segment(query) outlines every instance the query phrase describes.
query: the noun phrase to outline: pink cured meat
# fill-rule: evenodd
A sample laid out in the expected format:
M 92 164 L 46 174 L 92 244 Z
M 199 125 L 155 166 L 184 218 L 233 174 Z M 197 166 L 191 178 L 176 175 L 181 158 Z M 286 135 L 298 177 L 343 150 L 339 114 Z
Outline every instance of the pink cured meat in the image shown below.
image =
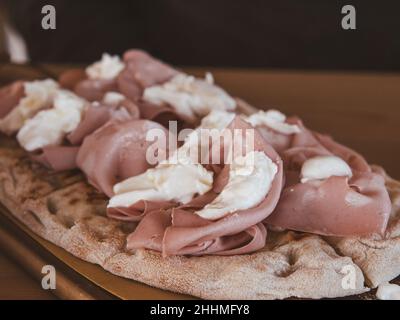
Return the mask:
M 140 115 L 139 109 L 136 104 L 126 99 L 125 99 L 116 106 L 111 106 L 103 104 L 97 106 L 91 105 L 85 112 L 81 121 L 77 127 L 67 137 L 70 143 L 74 145 L 78 145 L 82 143 L 85 137 L 92 133 L 112 119 L 123 120 L 138 119 Z
M 133 233 L 127 239 L 127 249 L 147 248 L 162 252 L 163 256 L 176 255 L 202 255 L 209 254 L 226 255 L 243 254 L 255 251 L 264 247 L 267 233 L 262 221 L 273 211 L 279 199 L 283 182 L 283 174 L 282 161 L 273 148 L 269 146 L 259 134 L 255 131 L 255 150 L 264 152 L 278 167 L 278 171 L 272 183 L 271 189 L 262 202 L 252 208 L 231 213 L 224 217 L 214 221 L 209 220 L 199 217 L 194 212 L 213 200 L 223 188 L 223 184 L 227 182 L 226 176 L 229 171 L 224 169 L 220 170 L 215 182 L 216 188 L 205 195 L 195 198 L 190 203 L 169 209 L 158 208 L 144 215 Z M 237 116 L 230 125 L 228 129 L 253 129 Z
M 290 146 L 281 152 L 285 167 L 286 183 L 280 200 L 272 215 L 267 218 L 266 223 L 281 228 L 332 236 L 360 236 L 374 234 L 384 234 L 391 211 L 391 202 L 383 178 L 380 174 L 372 172 L 366 160 L 356 152 L 334 141 L 330 137 L 313 132 L 305 128 L 298 118 L 297 123 L 301 129 L 300 133 L 294 134 L 291 139 Z M 353 173 L 351 178 L 346 177 L 332 176 L 324 180 L 309 181 L 304 183 L 300 183 L 300 172 L 302 164 L 309 158 L 323 155 L 335 155 L 346 161 L 351 168 Z
M 163 105 L 159 106 L 148 103 L 142 100 L 143 92 L 145 88 L 166 82 L 179 73 L 170 66 L 151 56 L 146 52 L 139 50 L 129 50 L 124 55 L 125 68 L 118 77 L 118 90 L 128 98 L 138 104 L 142 118 L 156 121 L 164 125 L 168 125 L 168 120 L 175 120 L 179 119 L 174 109 L 167 105 Z
M 74 88 L 74 92 L 78 95 L 82 97 L 91 102 L 96 101 L 101 101 L 106 93 L 112 91 L 118 91 L 118 88 L 116 79 L 98 79 L 100 80 L 94 79 L 84 79 L 76 84 Z
M 125 69 L 120 74 L 118 77 L 118 85 L 120 92 L 133 101 L 136 101 L 141 98 L 144 89 L 148 87 L 166 82 L 179 72 L 168 65 L 153 57 L 144 51 L 132 49 L 125 52 L 123 59 L 126 65 Z
M 78 95 L 91 102 L 96 101 L 101 101 L 103 97 L 107 92 L 112 91 L 118 91 L 117 79 L 88 79 L 84 69 L 71 69 L 62 73 L 58 79 L 60 86 L 66 89 L 73 91 Z
M 146 141 L 146 135 L 149 130 L 154 129 L 163 130 L 168 137 L 166 129 L 157 123 L 147 120 L 131 119 L 133 120 L 123 121 L 112 120 L 85 138 L 78 154 L 77 161 L 78 166 L 86 175 L 90 183 L 108 196 L 114 195 L 112 189 L 114 184 L 129 177 L 137 175 L 143 172 L 152 166 L 146 159 L 147 148 L 154 142 Z M 158 152 L 165 152 L 165 150 L 158 150 Z
M 46 167 L 55 171 L 61 171 L 68 170 L 76 168 L 76 158 L 78 153 L 79 147 L 73 146 L 47 146 L 42 149 L 39 154 L 32 154 L 31 157 L 34 160 L 42 164 Z

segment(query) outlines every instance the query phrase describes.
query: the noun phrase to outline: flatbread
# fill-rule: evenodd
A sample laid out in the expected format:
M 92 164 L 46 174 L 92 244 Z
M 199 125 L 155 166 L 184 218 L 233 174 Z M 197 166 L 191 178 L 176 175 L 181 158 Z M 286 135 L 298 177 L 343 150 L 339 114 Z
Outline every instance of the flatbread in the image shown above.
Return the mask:
M 333 245 L 334 245 L 340 254 L 351 257 L 358 266 L 363 270 L 367 285 L 373 288 L 384 282 L 389 281 L 397 277 L 400 273 L 400 182 L 390 178 L 379 166 L 372 166 L 374 171 L 379 171 L 385 176 L 386 184 L 392 203 L 392 210 L 391 215 L 386 233 L 383 239 L 371 237 L 363 238 L 354 238 L 326 239 Z
M 389 229 L 389 236 L 386 240 L 362 239 L 327 239 L 314 235 L 291 232 L 269 232 L 267 245 L 263 250 L 250 254 L 238 256 L 215 256 L 189 257 L 177 256 L 164 258 L 157 252 L 146 250 L 137 250 L 131 253 L 125 250 L 126 236 L 135 229 L 135 224 L 117 221 L 106 217 L 106 198 L 88 185 L 80 172 L 74 171 L 55 174 L 32 162 L 25 152 L 7 139 L 2 137 L 0 149 L 0 201 L 21 221 L 37 234 L 63 248 L 81 259 L 97 264 L 113 274 L 142 282 L 155 287 L 208 299 L 280 299 L 292 297 L 307 298 L 339 297 L 362 293 L 369 290 L 365 283 L 373 286 L 396 277 L 400 272 L 399 254 L 400 244 L 398 225 L 398 210 L 393 215 Z M 400 184 L 388 178 L 388 187 L 395 205 L 399 205 Z M 353 269 L 355 277 L 355 285 L 351 288 L 342 285 L 348 267 Z M 380 253 L 377 258 L 374 250 Z M 358 241 L 359 246 L 352 245 Z M 364 248 L 372 249 L 371 253 Z

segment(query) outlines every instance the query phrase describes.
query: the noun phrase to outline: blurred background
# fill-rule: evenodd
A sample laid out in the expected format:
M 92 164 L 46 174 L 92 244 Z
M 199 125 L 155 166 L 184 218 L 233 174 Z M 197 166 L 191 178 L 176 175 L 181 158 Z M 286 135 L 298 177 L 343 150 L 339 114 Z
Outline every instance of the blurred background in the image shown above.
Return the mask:
M 56 62 L 86 63 L 97 60 L 103 52 L 120 54 L 128 48 L 139 47 L 172 64 L 190 66 L 215 66 L 232 67 L 321 69 L 400 71 L 400 18 L 400 1 L 365 1 L 312 0 L 303 1 L 293 0 L 270 1 L 266 0 L 97 0 L 45 0 L 0 0 L 1 20 L 0 50 L 3 61 L 11 56 L 13 61 Z M 357 11 L 356 30 L 343 30 L 340 23 L 342 18 L 341 9 L 345 4 L 352 4 Z M 46 3 L 56 7 L 56 30 L 42 30 L 41 25 L 41 9 Z

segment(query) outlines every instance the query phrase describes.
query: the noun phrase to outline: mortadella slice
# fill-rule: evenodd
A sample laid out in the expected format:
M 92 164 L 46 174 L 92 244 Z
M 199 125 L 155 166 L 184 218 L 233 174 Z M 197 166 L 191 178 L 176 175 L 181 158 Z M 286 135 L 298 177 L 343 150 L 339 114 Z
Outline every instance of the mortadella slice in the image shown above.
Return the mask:
M 97 105 L 90 105 L 84 114 L 82 120 L 79 124 L 77 128 L 68 135 L 67 138 L 71 144 L 76 145 L 81 144 L 84 138 L 105 124 L 112 119 L 123 120 L 138 119 L 140 114 L 139 109 L 134 103 L 126 99 L 114 106 L 104 104 L 104 103 Z
M 135 119 L 127 121 L 111 121 L 85 138 L 78 154 L 77 161 L 78 166 L 86 175 L 90 183 L 108 196 L 113 196 L 113 185 L 122 180 L 142 173 L 152 166 L 146 159 L 147 148 L 154 142 L 146 141 L 146 135 L 149 130 L 154 129 L 161 130 L 168 136 L 167 130 L 162 126 L 157 123 L 147 120 L 140 120 Z M 165 152 L 165 150 L 155 150 L 159 152 Z
M 46 167 L 55 171 L 61 171 L 68 170 L 76 168 L 76 158 L 78 153 L 79 147 L 73 146 L 47 146 L 40 150 L 40 154 L 32 154 L 31 157 L 34 160 L 42 164 Z
M 139 221 L 148 213 L 153 211 L 169 209 L 176 206 L 176 203 L 172 202 L 164 201 L 155 201 L 141 200 L 132 205 L 128 207 L 111 207 L 107 208 L 107 215 L 111 218 L 124 221 Z
M 285 166 L 286 183 L 280 200 L 274 212 L 267 218 L 266 223 L 276 227 L 331 236 L 363 236 L 373 234 L 384 234 L 391 210 L 391 203 L 385 186 L 383 177 L 377 173 L 373 173 L 365 159 L 358 153 L 336 142 L 328 136 L 313 132 L 304 127 L 300 120 L 296 120 L 302 131 L 294 135 L 290 146 L 281 153 Z M 351 169 L 351 176 L 338 176 L 333 175 L 323 179 L 316 179 L 308 181 L 301 181 L 301 170 L 304 163 L 309 159 L 321 156 L 335 156 L 345 161 Z
M 123 58 L 126 65 L 125 69 L 120 74 L 117 79 L 118 85 L 118 90 L 128 98 L 138 104 L 142 118 L 155 121 L 164 125 L 168 125 L 168 120 L 175 120 L 180 119 L 172 107 L 165 105 L 159 106 L 143 101 L 142 99 L 143 90 L 148 87 L 166 82 L 178 73 L 175 69 L 144 52 L 140 50 L 130 50 L 125 53 Z
M 133 101 L 136 101 L 141 98 L 143 90 L 148 87 L 167 81 L 179 72 L 175 70 L 175 69 L 155 58 L 151 56 L 147 53 L 141 50 L 132 49 L 124 53 L 123 59 L 126 65 L 125 69 L 120 74 L 118 77 L 118 86 L 120 92 Z
M 284 189 L 279 203 L 273 214 L 267 218 L 267 223 L 282 228 L 333 236 L 361 236 L 375 233 L 384 234 L 391 208 L 383 177 L 378 174 L 370 172 L 355 172 L 350 180 L 346 177 L 333 176 L 322 181 L 312 181 L 305 183 L 297 183 Z
M 258 132 L 254 132 L 255 139 L 254 144 L 254 150 L 264 152 L 277 166 L 277 172 L 272 182 L 271 188 L 263 200 L 254 207 L 233 212 L 217 220 L 210 220 L 201 217 L 194 212 L 214 200 L 218 193 L 222 191 L 227 183 L 226 175 L 230 172 L 225 169 L 228 164 L 222 169 L 218 168 L 218 175 L 214 182 L 216 186 L 208 193 L 193 199 L 187 204 L 166 210 L 160 209 L 155 210 L 143 216 L 136 229 L 127 239 L 127 248 L 131 250 L 141 248 L 151 249 L 162 252 L 163 256 L 176 255 L 203 255 L 207 254 L 228 255 L 251 253 L 265 246 L 267 232 L 262 222 L 271 214 L 278 202 L 283 183 L 283 169 L 281 159 L 272 147 L 268 145 Z M 246 130 L 254 130 L 251 126 L 237 116 L 229 126 L 229 130 L 241 129 Z
M 82 143 L 84 138 L 88 135 L 92 133 L 103 125 L 110 120 L 110 112 L 109 107 L 104 105 L 96 106 L 91 105 L 85 112 L 81 121 L 77 127 L 66 137 L 72 144 L 77 145 Z
M 155 105 L 140 99 L 137 103 L 140 110 L 141 117 L 145 119 L 151 120 L 161 124 L 166 127 L 168 127 L 169 121 L 173 121 L 180 120 L 184 121 L 176 112 L 171 106 L 167 105 Z M 178 131 L 183 126 L 180 124 L 181 127 L 178 127 Z
M 74 92 L 78 95 L 82 97 L 91 102 L 96 101 L 101 101 L 104 96 L 107 92 L 114 91 L 118 91 L 118 88 L 116 79 L 84 79 L 76 84 L 74 88 Z

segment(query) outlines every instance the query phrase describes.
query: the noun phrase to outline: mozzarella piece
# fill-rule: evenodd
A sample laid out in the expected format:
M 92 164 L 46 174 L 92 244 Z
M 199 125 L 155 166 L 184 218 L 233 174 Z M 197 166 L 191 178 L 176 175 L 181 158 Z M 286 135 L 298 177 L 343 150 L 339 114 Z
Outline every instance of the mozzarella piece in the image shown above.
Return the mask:
M 212 110 L 207 116 L 202 119 L 200 126 L 191 132 L 186 136 L 184 144 L 179 148 L 167 159 L 160 163 L 177 164 L 175 163 L 188 164 L 198 164 L 202 154 L 204 157 L 209 155 L 210 148 L 209 137 L 219 137 L 224 129 L 228 126 L 235 116 L 235 113 L 217 110 Z
M 94 63 L 86 68 L 86 73 L 89 79 L 96 80 L 111 80 L 117 77 L 121 71 L 125 68 L 125 64 L 121 61 L 120 57 L 116 55 L 112 56 L 106 53 L 104 53 L 101 60 Z
M 236 211 L 248 209 L 256 206 L 263 200 L 270 190 L 273 180 L 278 170 L 277 165 L 263 152 L 257 151 L 253 151 L 244 156 L 235 158 L 230 168 L 228 183 L 219 195 L 212 202 L 208 204 L 201 210 L 194 212 L 203 218 L 212 220 L 216 220 Z
M 204 129 L 216 129 L 220 130 L 224 129 L 232 122 L 235 117 L 235 113 L 222 110 L 212 110 L 207 116 L 203 118 L 201 122 L 200 127 Z
M 222 89 L 214 84 L 211 75 L 206 76 L 206 80 L 200 79 L 181 73 L 180 73 L 164 84 L 150 87 L 145 89 L 143 95 L 144 100 L 154 104 L 159 105 L 166 103 L 170 105 L 175 109 L 177 113 L 189 120 L 195 122 L 198 117 L 202 117 L 208 114 L 212 110 L 221 110 L 230 111 L 235 109 L 236 105 L 235 100 L 231 97 Z
M 110 91 L 105 94 L 102 101 L 103 103 L 112 106 L 119 106 L 117 105 L 126 99 L 125 96 L 118 92 L 116 92 Z
M 196 194 L 201 195 L 212 189 L 213 179 L 213 173 L 206 170 L 203 166 L 194 164 L 176 164 L 172 165 L 166 164 L 162 164 L 153 169 L 149 169 L 143 174 L 129 178 L 122 182 L 115 185 L 114 190 L 115 195 L 109 201 L 108 207 L 128 207 L 140 200 L 163 201 L 173 201 L 185 204 L 189 202 Z
M 400 300 L 400 286 L 395 284 L 386 283 L 382 283 L 384 284 L 379 285 L 376 295 L 378 299 L 383 300 Z
M 286 116 L 279 111 L 275 110 L 270 110 L 266 111 L 260 111 L 249 116 L 244 119 L 254 127 L 261 126 L 266 126 L 280 133 L 289 135 L 290 134 L 299 133 L 300 129 L 297 125 L 293 125 L 286 123 Z
M 0 129 L 7 133 L 13 133 L 21 128 L 26 120 L 32 117 L 38 110 L 49 108 L 52 104 L 56 93 L 59 88 L 58 84 L 53 79 L 47 79 L 45 80 L 39 80 L 31 82 L 25 82 L 24 85 L 25 95 L 19 102 L 17 106 L 2 119 L 0 121 Z
M 32 118 L 27 120 L 17 135 L 17 139 L 23 148 L 28 151 L 33 151 L 46 146 L 61 144 L 62 140 L 66 134 L 73 131 L 79 124 L 81 120 L 81 116 L 86 102 L 71 92 L 64 90 L 57 91 L 54 101 L 54 107 L 50 109 L 41 111 Z
M 301 182 L 303 183 L 307 182 L 311 180 L 322 180 L 328 178 L 332 176 L 343 176 L 352 177 L 352 171 L 348 164 L 343 160 L 339 157 L 335 156 L 316 156 L 305 161 L 302 166 L 301 173 Z
M 129 178 L 115 185 L 113 190 L 116 195 L 110 199 L 108 207 L 128 207 L 136 202 L 140 200 L 165 201 L 174 201 L 186 204 L 196 195 L 201 195 L 211 190 L 213 183 L 213 173 L 205 169 L 198 161 L 197 154 L 192 154 L 192 150 L 198 150 L 200 141 L 198 134 L 201 126 L 187 136 L 183 145 L 179 148 L 167 159 L 161 162 L 156 168 L 150 169 L 140 175 Z
M 198 161 L 199 157 L 198 152 L 208 152 L 208 150 L 202 150 L 201 139 L 201 130 L 210 129 L 221 131 L 233 120 L 235 114 L 224 111 L 214 110 L 203 119 L 201 125 L 187 136 L 183 145 L 179 148 L 167 159 L 161 162 L 156 168 L 148 170 L 141 175 L 129 178 L 122 182 L 115 185 L 114 190 L 115 196 L 110 199 L 108 207 L 127 207 L 140 200 L 165 201 L 174 201 L 182 203 L 187 203 L 196 195 L 201 195 L 211 190 L 213 183 L 213 173 L 205 169 Z

